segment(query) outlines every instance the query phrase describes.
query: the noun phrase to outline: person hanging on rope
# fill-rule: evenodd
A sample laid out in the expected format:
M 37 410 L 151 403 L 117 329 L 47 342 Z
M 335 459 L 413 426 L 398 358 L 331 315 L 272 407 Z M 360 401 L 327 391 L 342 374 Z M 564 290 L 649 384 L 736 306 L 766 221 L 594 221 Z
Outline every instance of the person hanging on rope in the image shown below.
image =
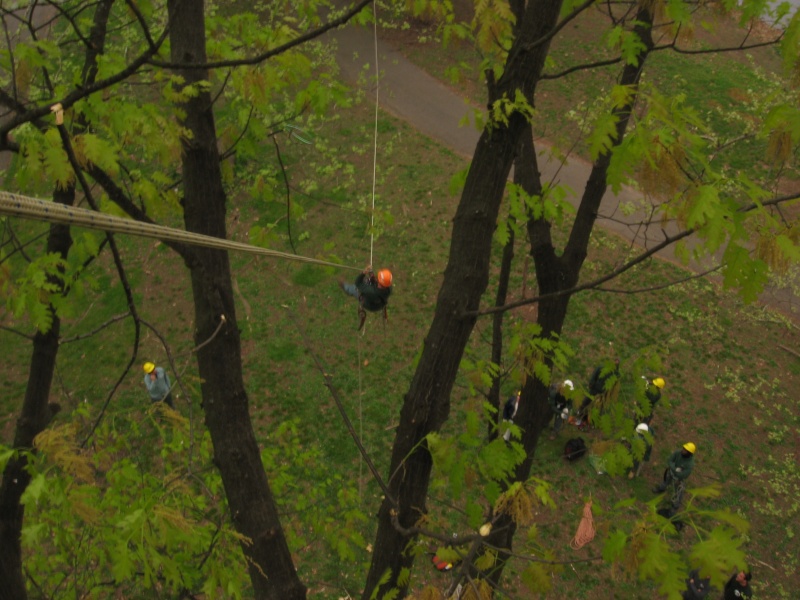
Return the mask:
M 387 311 L 388 300 L 392 290 L 392 273 L 387 269 L 380 269 L 375 275 L 370 264 L 363 271 L 357 277 L 352 285 L 340 280 L 339 285 L 345 293 L 358 299 L 360 323 L 358 328 L 359 332 L 363 327 L 366 317 L 366 312 L 383 312 L 385 322 L 388 318 Z

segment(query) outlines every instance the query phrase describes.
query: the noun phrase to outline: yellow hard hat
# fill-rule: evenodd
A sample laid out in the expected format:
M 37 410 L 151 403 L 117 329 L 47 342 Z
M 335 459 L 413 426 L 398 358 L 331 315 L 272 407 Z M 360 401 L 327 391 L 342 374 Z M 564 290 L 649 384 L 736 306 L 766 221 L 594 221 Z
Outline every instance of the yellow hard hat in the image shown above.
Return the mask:
M 665 386 L 665 380 L 661 377 L 656 377 L 652 382 L 654 385 L 660 389 L 663 389 Z
M 149 374 L 153 372 L 155 368 L 155 364 L 151 362 L 147 362 L 143 364 L 143 369 L 146 374 Z
M 691 442 L 688 442 L 683 445 L 683 449 L 684 449 L 693 454 L 695 453 L 696 449 L 696 448 L 695 444 Z

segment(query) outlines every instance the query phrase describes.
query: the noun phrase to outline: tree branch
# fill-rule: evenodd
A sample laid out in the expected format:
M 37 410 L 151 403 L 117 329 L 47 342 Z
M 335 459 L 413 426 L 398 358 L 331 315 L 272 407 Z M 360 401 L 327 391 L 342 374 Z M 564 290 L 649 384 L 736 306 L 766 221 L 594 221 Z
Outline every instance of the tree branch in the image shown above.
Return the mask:
M 227 67 L 246 66 L 256 65 L 316 38 L 345 24 L 367 6 L 375 0 L 361 0 L 358 4 L 341 16 L 318 28 L 301 35 L 291 41 L 252 57 L 246 58 L 215 61 L 200 63 L 176 63 L 168 61 L 154 60 L 148 60 L 149 64 L 160 67 L 172 69 L 195 69 L 208 70 Z

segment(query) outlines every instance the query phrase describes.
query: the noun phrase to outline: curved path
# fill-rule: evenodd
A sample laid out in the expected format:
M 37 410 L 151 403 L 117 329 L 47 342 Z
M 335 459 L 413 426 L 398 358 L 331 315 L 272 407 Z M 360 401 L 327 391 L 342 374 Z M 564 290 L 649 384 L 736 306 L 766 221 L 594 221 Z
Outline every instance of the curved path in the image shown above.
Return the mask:
M 460 126 L 460 122 L 471 107 L 463 97 L 407 60 L 398 50 L 378 38 L 378 62 L 381 74 L 379 96 L 380 108 L 407 122 L 419 131 L 437 140 L 458 154 L 468 159 L 472 156 L 480 135 L 474 127 Z M 617 234 L 643 248 L 651 247 L 664 240 L 665 234 L 675 234 L 679 230 L 674 225 L 642 227 L 643 214 L 623 216 L 618 209 L 621 202 L 640 202 L 641 195 L 631 188 L 625 187 L 617 195 L 608 189 L 601 204 L 598 224 L 606 230 Z M 343 77 L 355 85 L 364 72 L 364 65 L 368 63 L 374 75 L 375 49 L 375 37 L 372 29 L 348 25 L 334 34 L 337 44 L 337 58 Z M 547 158 L 544 144 L 536 143 L 540 156 L 539 165 L 544 180 L 564 184 L 570 189 L 569 200 L 576 206 L 590 173 L 591 163 L 574 156 L 565 165 Z M 787 290 L 774 290 L 763 293 L 761 301 L 794 318 L 800 318 L 798 300 Z M 718 261 L 710 258 L 706 261 L 689 265 L 695 272 L 703 272 Z M 658 253 L 659 258 L 676 261 L 673 248 L 669 247 Z M 686 242 L 691 246 L 693 240 L 689 237 Z M 367 94 L 374 96 L 374 89 Z

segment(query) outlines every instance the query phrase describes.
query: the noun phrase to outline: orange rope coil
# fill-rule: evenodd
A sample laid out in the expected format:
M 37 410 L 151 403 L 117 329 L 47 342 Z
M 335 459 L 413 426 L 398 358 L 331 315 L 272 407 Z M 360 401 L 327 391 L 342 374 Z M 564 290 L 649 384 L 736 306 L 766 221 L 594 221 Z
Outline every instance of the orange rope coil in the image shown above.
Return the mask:
M 571 548 L 576 550 L 581 548 L 593 540 L 596 532 L 591 508 L 592 504 L 591 500 L 585 503 L 583 511 L 583 516 L 581 520 L 576 533 L 570 544 Z

